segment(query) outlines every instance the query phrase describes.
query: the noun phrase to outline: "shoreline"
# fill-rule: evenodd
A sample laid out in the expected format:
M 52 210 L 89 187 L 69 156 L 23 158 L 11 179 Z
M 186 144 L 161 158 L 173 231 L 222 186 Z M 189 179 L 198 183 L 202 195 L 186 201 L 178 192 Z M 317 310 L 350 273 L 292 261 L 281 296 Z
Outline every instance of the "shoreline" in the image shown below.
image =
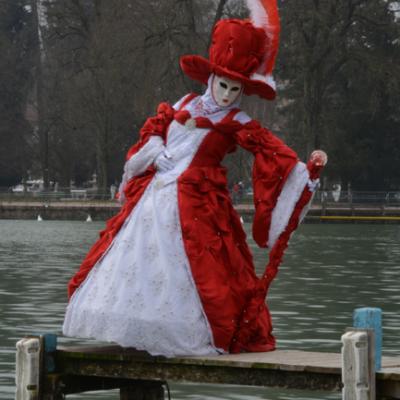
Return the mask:
M 44 220 L 80 220 L 85 221 L 89 215 L 92 221 L 104 221 L 114 216 L 119 211 L 120 207 L 118 201 L 106 200 L 102 201 L 80 200 L 71 200 L 69 201 L 54 201 L 50 202 L 42 201 L 4 201 L 0 202 L 0 219 L 17 220 L 15 219 L 37 220 L 39 215 Z M 336 204 L 313 204 L 310 209 L 304 221 L 306 223 L 366 223 L 389 224 L 400 224 L 400 207 L 365 204 Z M 254 212 L 254 206 L 251 204 L 239 204 L 234 206 L 236 210 L 242 217 L 244 221 L 251 222 Z

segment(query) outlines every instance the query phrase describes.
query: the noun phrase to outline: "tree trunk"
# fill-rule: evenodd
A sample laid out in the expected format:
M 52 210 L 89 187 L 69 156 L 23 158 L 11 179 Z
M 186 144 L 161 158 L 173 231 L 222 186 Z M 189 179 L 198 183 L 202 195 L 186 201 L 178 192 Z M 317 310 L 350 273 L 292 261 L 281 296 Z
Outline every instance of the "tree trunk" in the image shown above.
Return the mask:
M 109 159 L 107 137 L 107 132 L 103 132 L 98 134 L 97 141 L 97 185 L 98 193 L 103 195 L 103 194 L 107 193 L 108 177 L 108 165 Z
M 38 4 L 38 0 L 33 0 L 32 5 L 35 30 L 37 35 L 36 48 L 35 76 L 36 96 L 37 120 L 37 128 L 40 141 L 40 160 L 44 184 L 44 190 L 49 190 L 49 132 L 45 124 L 45 108 L 43 102 L 43 51 L 40 34 L 40 26 Z
M 307 139 L 307 157 L 311 152 L 312 150 L 320 148 L 321 144 L 321 125 L 322 99 L 320 75 L 317 71 L 309 71 L 305 74 L 304 81 L 303 112 L 303 125 L 302 127 L 303 137 Z

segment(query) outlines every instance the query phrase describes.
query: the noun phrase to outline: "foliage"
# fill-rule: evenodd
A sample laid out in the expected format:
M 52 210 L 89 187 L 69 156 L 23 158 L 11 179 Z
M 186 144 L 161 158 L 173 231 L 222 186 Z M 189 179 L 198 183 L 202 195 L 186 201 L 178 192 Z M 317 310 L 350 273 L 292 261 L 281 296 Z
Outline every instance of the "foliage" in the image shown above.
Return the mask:
M 280 79 L 286 83 L 282 93 L 286 100 L 282 102 L 281 111 L 286 117 L 290 140 L 304 157 L 315 147 L 323 147 L 331 157 L 326 173 L 331 180 L 352 183 L 354 189 L 392 189 L 400 184 L 400 174 L 390 167 L 397 158 L 400 147 L 398 132 L 399 128 L 397 116 L 399 104 L 399 82 L 398 78 L 400 49 L 398 40 L 400 27 L 385 0 L 370 1 L 364 0 L 338 0 L 334 2 L 327 0 L 299 0 L 294 7 L 288 7 L 286 2 L 282 1 L 282 21 L 285 28 L 278 72 Z
M 45 178 L 45 184 L 55 180 L 62 186 L 69 186 L 72 180 L 79 186 L 90 179 L 93 173 L 97 174 L 98 186 L 102 190 L 120 178 L 126 150 L 135 142 L 141 125 L 161 101 L 175 102 L 186 92 L 202 90 L 199 86 L 185 77 L 179 67 L 179 56 L 185 54 L 206 54 L 213 22 L 221 17 L 246 17 L 247 11 L 242 0 L 86 0 L 49 1 L 41 0 L 0 0 L 0 46 L 3 56 L 0 61 L 0 83 L 3 89 L 0 104 L 0 184 L 16 182 L 27 176 L 29 171 Z M 280 0 L 282 39 L 275 76 L 278 83 L 278 99 L 274 102 L 264 102 L 254 98 L 245 99 L 244 108 L 294 147 L 302 159 L 306 159 L 313 148 L 321 147 L 329 153 L 330 159 L 327 170 L 328 182 L 350 182 L 355 189 L 395 189 L 400 185 L 399 156 L 400 55 L 399 22 L 385 0 L 298 0 L 291 2 Z M 231 180 L 249 181 L 251 160 L 249 155 L 239 152 L 226 160 L 232 172 Z M 40 16 L 41 6 L 45 6 L 46 14 Z
M 24 6 L 22 1 L 12 1 L 0 0 L 0 49 L 1 53 L 0 62 L 0 121 L 0 186 L 8 186 L 21 180 L 26 172 L 31 167 L 32 130 L 27 120 L 29 111 L 34 114 L 35 110 L 27 110 L 26 106 L 31 80 L 32 49 L 35 39 L 30 22 L 32 16 Z
M 47 97 L 56 96 L 49 103 L 50 114 L 49 119 L 54 122 L 52 129 L 54 165 L 60 164 L 55 170 L 65 174 L 54 178 L 66 184 L 72 178 L 77 179 L 78 168 L 83 174 L 97 171 L 99 188 L 103 190 L 112 182 L 120 178 L 125 151 L 136 140 L 139 129 L 146 117 L 154 112 L 158 101 L 175 100 L 188 90 L 188 83 L 178 68 L 179 54 L 192 51 L 192 47 L 202 47 L 196 32 L 194 4 L 188 1 L 163 2 L 142 0 L 121 0 L 110 2 L 104 0 L 90 1 L 72 0 L 68 2 L 48 2 L 48 17 L 50 24 L 46 37 L 48 59 L 47 64 L 50 85 L 45 92 Z

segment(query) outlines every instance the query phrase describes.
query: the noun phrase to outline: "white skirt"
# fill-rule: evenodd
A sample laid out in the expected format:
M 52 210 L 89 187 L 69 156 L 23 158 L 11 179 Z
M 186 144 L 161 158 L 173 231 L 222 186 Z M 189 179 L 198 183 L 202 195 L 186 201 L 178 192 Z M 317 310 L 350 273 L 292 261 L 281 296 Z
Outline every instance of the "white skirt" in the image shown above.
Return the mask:
M 124 347 L 133 347 L 139 350 L 145 350 L 154 355 L 176 356 L 185 355 L 204 355 L 217 353 L 217 349 L 213 346 L 211 331 L 195 286 L 183 244 L 177 199 L 177 185 L 176 180 L 166 185 L 162 182 L 162 174 L 157 174 L 128 218 L 105 254 L 92 269 L 87 278 L 73 295 L 67 308 L 63 329 L 63 333 L 67 336 L 90 338 L 111 342 L 115 342 Z

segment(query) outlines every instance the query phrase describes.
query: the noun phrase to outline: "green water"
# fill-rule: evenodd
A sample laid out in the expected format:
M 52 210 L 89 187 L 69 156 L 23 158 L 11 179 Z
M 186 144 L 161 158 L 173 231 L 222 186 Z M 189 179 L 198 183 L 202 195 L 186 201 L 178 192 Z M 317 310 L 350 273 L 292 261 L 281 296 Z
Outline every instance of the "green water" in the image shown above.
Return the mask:
M 352 310 L 357 307 L 368 306 L 383 308 L 384 340 L 384 355 L 400 355 L 400 317 L 398 313 L 400 302 L 400 225 L 303 225 L 293 238 L 278 276 L 270 292 L 269 301 L 279 348 L 340 352 L 340 335 L 351 323 Z M 105 224 L 99 223 L 48 221 L 0 221 L 0 399 L 14 399 L 14 370 L 15 342 L 26 334 L 34 332 L 60 332 L 66 300 L 66 283 Z M 245 399 L 249 400 L 262 399 L 276 400 L 341 399 L 338 394 L 227 386 L 195 385 L 171 385 L 173 399 Z M 119 399 L 118 391 L 86 394 L 67 398 L 98 399 Z M 266 262 L 266 254 L 253 246 L 258 273 Z M 70 340 L 61 338 L 62 343 Z

